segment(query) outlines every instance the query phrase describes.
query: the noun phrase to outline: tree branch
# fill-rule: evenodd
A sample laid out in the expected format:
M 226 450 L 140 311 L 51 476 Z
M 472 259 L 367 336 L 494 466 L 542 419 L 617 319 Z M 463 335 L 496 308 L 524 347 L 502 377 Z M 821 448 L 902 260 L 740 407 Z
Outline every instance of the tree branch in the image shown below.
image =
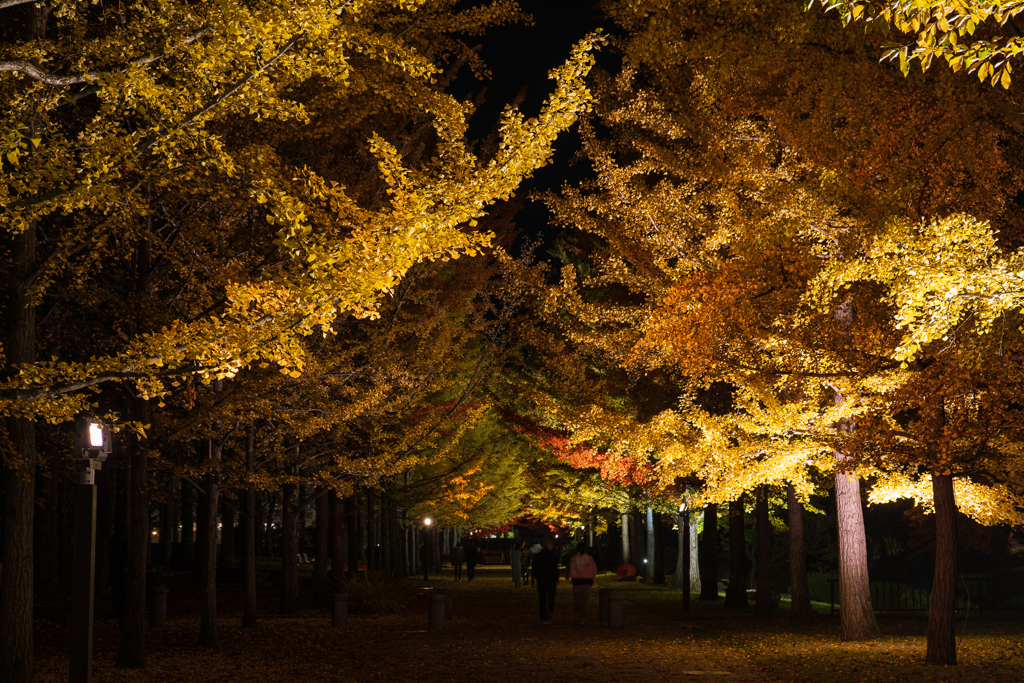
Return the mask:
M 0 62 L 0 72 L 11 72 L 20 73 L 48 85 L 60 87 L 86 83 L 94 81 L 107 73 L 115 71 L 123 71 L 133 66 L 143 66 L 151 64 L 171 54 L 173 50 L 158 55 L 140 58 L 126 64 L 116 65 L 106 72 L 89 72 L 62 76 L 51 74 L 28 62 L 19 60 Z M 181 46 L 188 45 L 197 41 L 207 35 L 210 31 L 209 27 L 205 27 L 182 41 Z M 4 1 L 9 2 L 13 0 L 0 0 L 0 8 L 4 7 Z M 16 3 L 35 0 L 17 0 Z

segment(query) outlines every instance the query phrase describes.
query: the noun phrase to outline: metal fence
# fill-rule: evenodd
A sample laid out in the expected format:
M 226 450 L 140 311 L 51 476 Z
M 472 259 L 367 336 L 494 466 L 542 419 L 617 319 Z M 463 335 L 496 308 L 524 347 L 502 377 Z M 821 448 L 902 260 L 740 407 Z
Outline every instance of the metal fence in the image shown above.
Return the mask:
M 1019 616 L 1024 614 L 1024 583 L 1019 578 L 993 579 L 968 578 L 958 580 L 956 596 L 956 608 L 958 612 L 969 611 L 977 616 Z M 873 609 L 877 613 L 901 613 L 928 612 L 931 591 L 914 585 L 892 581 L 871 581 L 869 584 Z M 835 614 L 839 609 L 838 579 L 829 579 L 830 589 L 830 614 Z

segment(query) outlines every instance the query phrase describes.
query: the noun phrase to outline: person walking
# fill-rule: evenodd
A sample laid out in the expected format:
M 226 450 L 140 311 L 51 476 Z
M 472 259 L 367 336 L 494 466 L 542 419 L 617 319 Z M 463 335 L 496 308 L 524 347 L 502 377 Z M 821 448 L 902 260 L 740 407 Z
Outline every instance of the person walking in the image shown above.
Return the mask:
M 454 567 L 454 579 L 457 583 L 461 581 L 463 565 L 466 563 L 466 554 L 461 541 L 458 541 L 450 553 L 450 559 Z
M 542 546 L 539 538 L 535 538 L 534 543 L 528 552 L 527 566 L 530 568 L 530 585 L 534 586 L 534 576 L 532 566 L 537 554 L 541 552 Z
M 522 557 L 523 551 L 521 546 L 513 546 L 510 557 L 512 576 L 514 588 L 519 588 L 522 580 Z
M 570 559 L 567 574 L 573 585 L 574 611 L 578 624 L 583 625 L 587 614 L 588 605 L 592 589 L 593 581 L 597 573 L 596 563 L 584 544 L 579 544 Z
M 554 537 L 546 536 L 542 543 L 542 548 L 533 559 L 533 568 L 532 577 L 536 582 L 539 599 L 540 615 L 543 624 L 550 625 L 552 621 L 557 583 L 559 579 L 558 558 L 553 549 L 554 545 Z
M 473 582 L 474 578 L 475 568 L 478 562 L 479 556 L 479 552 L 475 545 L 469 542 L 465 547 L 465 560 L 467 568 L 467 577 L 469 582 Z

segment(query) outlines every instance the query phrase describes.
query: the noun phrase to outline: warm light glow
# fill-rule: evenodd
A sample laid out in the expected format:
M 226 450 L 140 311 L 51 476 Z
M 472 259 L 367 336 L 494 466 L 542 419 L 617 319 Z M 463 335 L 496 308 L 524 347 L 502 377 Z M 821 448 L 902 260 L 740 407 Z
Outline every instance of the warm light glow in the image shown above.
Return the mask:
M 424 523 L 426 526 L 430 526 L 432 522 L 431 517 L 430 519 L 429 517 L 424 519 Z
M 101 424 L 92 421 L 89 425 L 89 443 L 92 448 L 102 448 L 103 444 L 103 429 Z

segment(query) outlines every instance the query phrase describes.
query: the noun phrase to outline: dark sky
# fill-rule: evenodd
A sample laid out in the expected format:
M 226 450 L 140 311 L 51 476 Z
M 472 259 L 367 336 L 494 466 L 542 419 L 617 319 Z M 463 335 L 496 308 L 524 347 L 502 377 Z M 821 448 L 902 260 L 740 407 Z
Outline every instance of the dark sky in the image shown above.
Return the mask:
M 592 0 L 519 0 L 520 6 L 534 17 L 534 26 L 519 24 L 491 29 L 483 38 L 481 56 L 492 72 L 492 79 L 482 83 L 471 78 L 462 77 L 456 81 L 450 91 L 460 99 L 487 87 L 486 100 L 471 120 L 470 136 L 478 139 L 488 137 L 506 104 L 512 102 L 522 88 L 526 87 L 526 98 L 520 109 L 528 116 L 536 115 L 553 86 L 546 73 L 565 62 L 573 45 L 588 33 L 598 27 Z M 576 180 L 585 169 L 570 167 L 569 162 L 579 147 L 575 131 L 561 134 L 556 144 L 554 162 L 540 170 L 521 189 L 520 195 L 532 190 L 560 187 L 564 179 Z M 546 209 L 538 203 L 530 201 L 518 215 L 517 222 L 525 237 L 541 235 L 550 243 L 558 233 L 546 225 Z

